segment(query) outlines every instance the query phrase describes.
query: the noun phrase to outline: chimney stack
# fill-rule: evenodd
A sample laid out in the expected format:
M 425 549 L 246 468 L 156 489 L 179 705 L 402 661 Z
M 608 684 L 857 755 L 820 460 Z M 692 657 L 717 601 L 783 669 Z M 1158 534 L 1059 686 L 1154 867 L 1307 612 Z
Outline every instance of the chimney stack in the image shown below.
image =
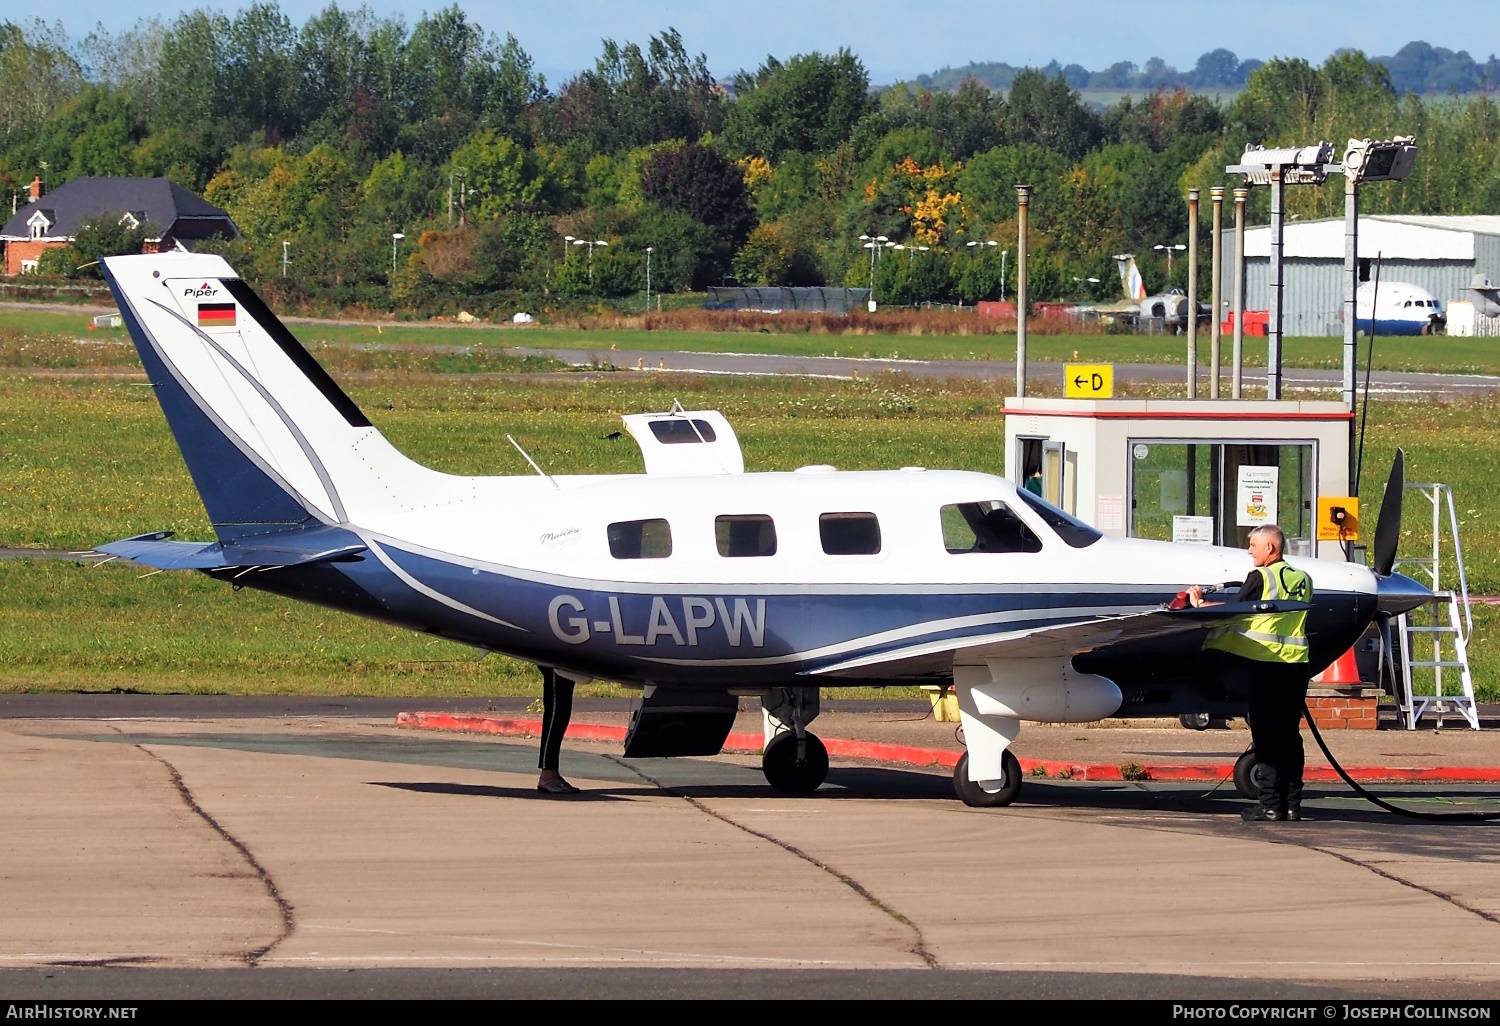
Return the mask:
M 30 200 L 34 202 L 40 199 L 44 191 L 44 187 L 41 178 L 37 174 L 30 185 Z

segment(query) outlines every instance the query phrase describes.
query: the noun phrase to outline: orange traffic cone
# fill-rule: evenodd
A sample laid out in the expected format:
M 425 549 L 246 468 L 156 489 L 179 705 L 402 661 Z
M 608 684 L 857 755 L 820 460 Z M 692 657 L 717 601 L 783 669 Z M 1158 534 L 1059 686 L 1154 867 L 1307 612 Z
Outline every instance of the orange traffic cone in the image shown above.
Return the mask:
M 1318 683 L 1354 685 L 1360 684 L 1361 680 L 1353 647 L 1342 654 L 1315 679 Z

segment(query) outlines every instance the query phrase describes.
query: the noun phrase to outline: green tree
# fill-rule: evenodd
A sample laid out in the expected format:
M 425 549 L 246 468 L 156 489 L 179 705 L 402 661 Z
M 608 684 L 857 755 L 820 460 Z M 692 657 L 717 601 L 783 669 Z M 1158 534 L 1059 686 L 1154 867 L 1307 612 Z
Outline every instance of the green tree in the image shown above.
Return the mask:
M 710 228 L 719 239 L 737 249 L 748 238 L 755 222 L 744 183 L 744 175 L 740 167 L 710 147 L 691 143 L 683 146 L 663 149 L 653 154 L 642 170 L 641 187 L 644 198 L 662 207 L 686 213 Z
M 735 88 L 738 98 L 728 113 L 724 128 L 724 143 L 736 154 L 757 154 L 775 162 L 788 152 L 828 153 L 848 139 L 855 125 L 875 106 L 868 94 L 868 75 L 862 63 L 846 48 L 833 55 L 813 54 L 795 56 L 784 64 L 771 57 L 754 73 L 736 75 Z
M 1028 69 L 1016 76 L 1007 99 L 1005 123 L 1005 142 L 1010 145 L 1031 143 L 1043 146 L 1076 161 L 1098 144 L 1102 136 L 1100 120 L 1083 102 L 1078 93 L 1060 75 L 1050 78 L 1035 69 Z

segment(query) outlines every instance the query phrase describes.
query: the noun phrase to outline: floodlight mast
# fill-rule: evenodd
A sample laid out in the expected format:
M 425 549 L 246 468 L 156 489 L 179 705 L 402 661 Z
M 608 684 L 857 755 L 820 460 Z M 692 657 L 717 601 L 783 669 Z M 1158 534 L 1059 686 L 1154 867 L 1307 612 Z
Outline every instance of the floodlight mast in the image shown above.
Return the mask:
M 1271 189 L 1271 217 L 1270 292 L 1268 337 L 1267 399 L 1282 399 L 1282 362 L 1284 223 L 1285 184 L 1322 184 L 1331 169 L 1332 146 L 1325 141 L 1313 146 L 1270 149 L 1248 145 L 1239 164 L 1226 167 L 1226 173 L 1243 175 L 1247 185 L 1269 185 Z
M 1359 186 L 1367 182 L 1405 179 L 1413 168 L 1417 150 L 1414 136 L 1397 136 L 1390 140 L 1350 139 L 1341 165 L 1329 169 L 1345 175 L 1345 274 L 1342 391 L 1345 405 L 1351 415 L 1348 478 L 1350 495 L 1359 495 L 1359 489 L 1354 415 L 1356 411 L 1357 321 L 1356 295 L 1358 287 L 1358 220 Z

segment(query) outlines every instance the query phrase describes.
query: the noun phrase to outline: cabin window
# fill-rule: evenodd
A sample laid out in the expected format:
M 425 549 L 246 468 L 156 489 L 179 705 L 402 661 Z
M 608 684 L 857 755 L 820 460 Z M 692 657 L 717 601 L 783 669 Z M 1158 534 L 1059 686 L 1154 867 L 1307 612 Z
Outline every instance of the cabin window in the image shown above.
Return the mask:
M 852 513 L 826 513 L 819 516 L 819 528 L 822 547 L 826 555 L 872 555 L 881 552 L 881 534 L 878 520 L 873 513 L 856 512 Z
M 611 523 L 607 531 L 611 555 L 617 559 L 657 559 L 669 557 L 672 553 L 672 541 L 670 525 L 664 518 Z
M 698 419 L 675 418 L 648 422 L 650 429 L 657 440 L 664 444 L 677 444 L 712 443 L 717 439 L 712 425 L 706 421 Z
M 1404 307 L 1406 308 L 1410 308 L 1412 306 L 1412 302 L 1409 300 L 1404 303 Z
M 1004 502 L 992 501 L 946 505 L 941 508 L 940 517 L 945 547 L 949 553 L 1039 553 L 1042 547 L 1040 539 Z
M 774 556 L 777 550 L 776 530 L 772 518 L 765 514 L 721 515 L 715 519 L 715 536 L 718 553 L 722 556 L 732 558 Z

